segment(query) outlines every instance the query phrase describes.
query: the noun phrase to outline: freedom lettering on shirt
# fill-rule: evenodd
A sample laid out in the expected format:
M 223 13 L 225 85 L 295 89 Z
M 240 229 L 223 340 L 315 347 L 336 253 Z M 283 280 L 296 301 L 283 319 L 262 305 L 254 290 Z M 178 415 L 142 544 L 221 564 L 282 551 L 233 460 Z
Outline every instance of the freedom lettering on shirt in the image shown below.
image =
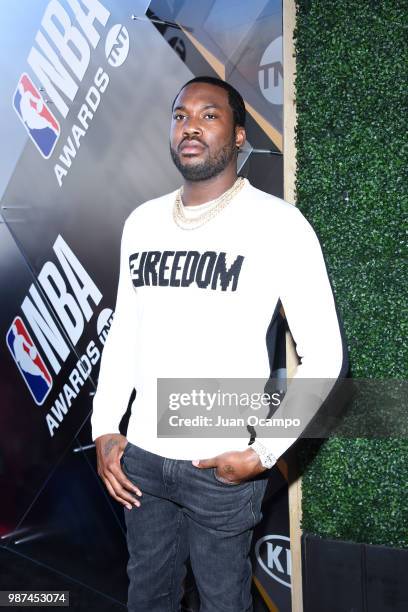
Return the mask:
M 236 291 L 244 256 L 238 255 L 230 266 L 227 265 L 227 252 L 206 251 L 202 253 L 195 251 L 145 251 L 132 254 L 129 258 L 130 273 L 134 287 L 147 286 L 159 286 L 188 287 L 195 283 L 199 288 L 208 289 L 206 288 Z

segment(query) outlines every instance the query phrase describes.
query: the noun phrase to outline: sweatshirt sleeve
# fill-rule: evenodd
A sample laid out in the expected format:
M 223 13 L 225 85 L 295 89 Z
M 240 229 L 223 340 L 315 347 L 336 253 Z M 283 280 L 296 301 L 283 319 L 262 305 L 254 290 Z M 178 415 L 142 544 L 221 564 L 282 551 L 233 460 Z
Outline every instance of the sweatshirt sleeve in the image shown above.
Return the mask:
M 136 297 L 129 272 L 128 255 L 128 243 L 129 223 L 127 219 L 124 226 L 121 242 L 120 257 L 120 270 L 115 310 L 112 323 L 103 349 L 97 387 L 93 402 L 93 410 L 91 420 L 92 436 L 93 440 L 102 435 L 110 433 L 119 433 L 119 425 L 122 417 L 127 408 L 131 393 L 134 387 L 134 373 L 136 353 L 136 336 L 135 327 L 134 304 Z
M 298 208 L 294 207 L 293 211 L 294 217 L 282 248 L 282 258 L 280 284 L 280 297 L 300 361 L 293 377 L 288 380 L 287 390 L 277 410 L 271 415 L 274 419 L 283 418 L 300 419 L 300 427 L 288 429 L 296 437 L 286 438 L 281 428 L 278 437 L 256 437 L 277 459 L 295 442 L 317 414 L 324 401 L 328 399 L 337 380 L 346 376 L 348 369 L 348 358 L 334 299 L 321 247 L 314 229 Z

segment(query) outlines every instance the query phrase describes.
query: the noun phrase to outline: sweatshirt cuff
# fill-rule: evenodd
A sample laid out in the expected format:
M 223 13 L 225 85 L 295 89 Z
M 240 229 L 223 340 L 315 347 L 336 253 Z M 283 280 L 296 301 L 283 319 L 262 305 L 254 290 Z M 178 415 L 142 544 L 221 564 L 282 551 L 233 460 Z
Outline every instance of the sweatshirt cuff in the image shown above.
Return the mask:
M 103 435 L 112 434 L 120 434 L 119 428 L 114 426 L 106 426 L 98 427 L 92 426 L 92 441 L 95 442 L 95 440 L 99 437 Z

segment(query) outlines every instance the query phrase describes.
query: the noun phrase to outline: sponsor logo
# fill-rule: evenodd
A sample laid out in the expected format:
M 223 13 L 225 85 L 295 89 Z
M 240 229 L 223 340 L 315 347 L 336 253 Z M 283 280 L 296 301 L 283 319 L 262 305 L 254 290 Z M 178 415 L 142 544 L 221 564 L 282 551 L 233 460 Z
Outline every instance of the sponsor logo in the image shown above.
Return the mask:
M 52 378 L 45 364 L 24 323 L 20 317 L 15 317 L 7 333 L 6 338 L 7 345 L 16 363 L 19 370 L 31 393 L 36 404 L 42 405 L 51 390 L 53 382 Z
M 257 541 L 255 547 L 255 555 L 259 564 L 268 575 L 275 580 L 286 587 L 291 588 L 291 565 L 290 540 L 288 537 L 280 535 L 266 535 Z
M 50 371 L 54 374 L 54 388 L 62 373 L 63 365 L 75 349 L 103 296 L 94 282 L 65 240 L 59 234 L 53 246 L 53 252 L 58 262 L 46 261 L 38 276 L 37 283 L 32 283 L 21 305 L 23 315 L 15 317 L 6 335 L 7 346 L 35 402 L 39 405 L 43 404 L 53 386 L 53 380 Z M 45 420 L 50 436 L 53 437 L 101 356 L 101 351 L 94 339 L 87 344 L 84 354 L 80 355 L 63 383 L 62 388 L 45 416 Z M 104 343 L 111 324 L 113 313 L 111 309 L 105 307 L 99 315 L 96 329 L 100 344 Z
M 107 36 L 105 44 L 105 54 L 110 65 L 114 67 L 118 67 L 122 65 L 128 56 L 129 50 L 129 37 L 127 29 L 120 24 L 117 24 L 112 27 Z
M 272 104 L 279 105 L 283 105 L 283 74 L 282 53 L 283 39 L 281 35 L 268 45 L 262 56 L 258 72 L 258 80 L 261 91 L 266 100 Z
M 46 159 L 50 157 L 54 149 L 60 134 L 60 125 L 42 98 L 39 92 L 28 75 L 24 73 L 20 78 L 13 99 L 13 106 L 16 112 L 26 129 L 29 136 L 41 154 Z
M 34 44 L 29 53 L 27 62 L 33 74 L 41 85 L 38 90 L 28 73 L 21 75 L 13 100 L 13 105 L 36 147 L 44 158 L 49 159 L 54 153 L 54 173 L 60 188 L 70 170 L 110 81 L 109 75 L 103 66 L 98 66 L 95 70 L 90 86 L 83 97 L 82 101 L 75 100 L 83 80 L 90 66 L 94 65 L 91 60 L 110 17 L 110 11 L 98 0 L 52 0 L 46 7 Z M 105 55 L 109 66 L 116 68 L 124 64 L 129 52 L 129 35 L 127 29 L 120 24 L 114 24 L 109 30 L 105 40 Z M 74 99 L 78 110 L 72 124 L 65 124 Z M 46 91 L 47 102 L 42 99 L 39 91 Z M 56 146 L 62 132 L 65 136 Z M 52 113 L 50 109 L 48 104 L 52 104 Z
M 98 317 L 97 324 L 97 331 L 98 337 L 102 345 L 104 345 L 113 319 L 113 312 L 110 308 L 106 308 L 101 311 Z

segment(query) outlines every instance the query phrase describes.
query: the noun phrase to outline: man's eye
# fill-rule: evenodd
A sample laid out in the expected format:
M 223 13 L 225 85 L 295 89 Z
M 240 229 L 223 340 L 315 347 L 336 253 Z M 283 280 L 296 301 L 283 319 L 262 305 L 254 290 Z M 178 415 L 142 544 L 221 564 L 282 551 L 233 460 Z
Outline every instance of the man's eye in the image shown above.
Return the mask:
M 216 117 L 215 115 L 211 113 L 208 113 L 204 116 L 209 118 L 211 119 L 215 119 Z
M 175 114 L 173 118 L 177 121 L 178 120 L 183 118 L 185 117 L 181 114 Z

